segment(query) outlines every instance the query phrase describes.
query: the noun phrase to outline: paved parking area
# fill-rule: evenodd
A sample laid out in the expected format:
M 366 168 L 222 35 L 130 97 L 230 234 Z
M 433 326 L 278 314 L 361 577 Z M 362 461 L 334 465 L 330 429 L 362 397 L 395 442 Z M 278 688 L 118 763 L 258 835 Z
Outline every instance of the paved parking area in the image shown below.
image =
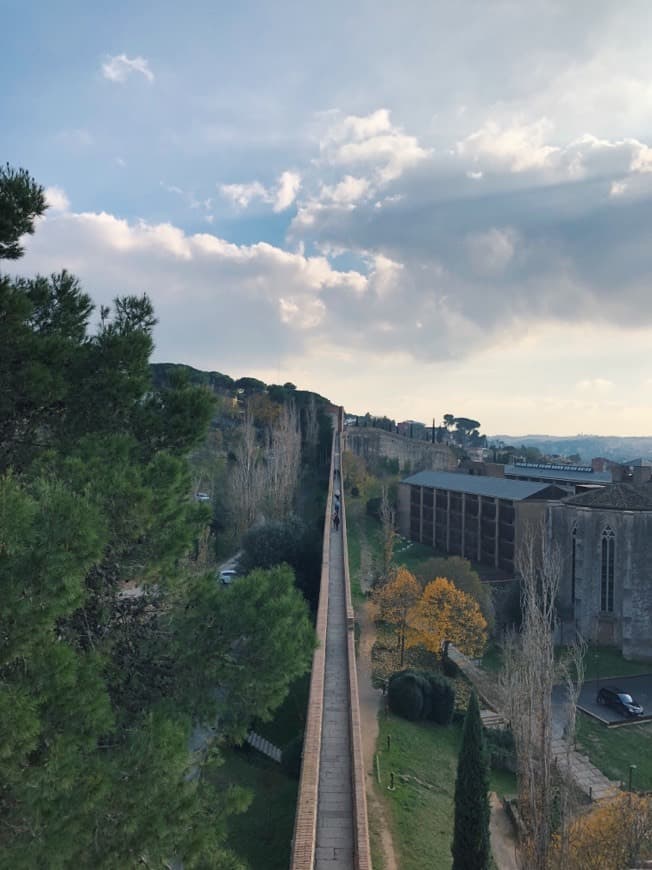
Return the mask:
M 611 677 L 588 681 L 584 683 L 578 701 L 578 708 L 609 725 L 629 723 L 631 724 L 652 719 L 652 673 L 649 674 L 611 678 Z M 603 687 L 615 687 L 629 694 L 644 707 L 644 716 L 628 718 L 609 707 L 599 705 L 596 701 L 598 690 Z

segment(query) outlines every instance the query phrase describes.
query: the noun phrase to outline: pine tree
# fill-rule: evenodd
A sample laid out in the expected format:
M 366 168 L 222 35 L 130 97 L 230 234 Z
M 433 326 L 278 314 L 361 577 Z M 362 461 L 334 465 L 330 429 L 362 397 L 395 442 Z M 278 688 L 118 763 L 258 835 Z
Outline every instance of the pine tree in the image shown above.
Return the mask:
M 490 848 L 489 825 L 490 811 L 488 793 L 488 765 L 477 698 L 475 692 L 472 692 L 464 722 L 461 747 L 459 756 L 455 792 L 455 810 L 454 833 L 452 848 L 453 860 L 453 870 L 486 870 L 490 864 Z
M 288 569 L 265 573 L 228 591 L 218 589 L 213 576 L 186 572 L 187 554 L 210 518 L 206 508 L 193 500 L 187 453 L 203 436 L 213 408 L 209 391 L 178 380 L 161 389 L 152 386 L 149 365 L 155 316 L 147 296 L 117 298 L 111 311 L 103 307 L 96 331 L 88 331 L 93 304 L 74 277 L 64 272 L 56 276 L 14 279 L 0 273 L 0 693 L 0 866 L 23 870 L 80 866 L 108 870 L 141 866 L 161 867 L 176 859 L 186 867 L 232 869 L 240 865 L 226 846 L 226 818 L 247 806 L 241 789 L 217 787 L 210 769 L 220 761 L 217 745 L 208 746 L 201 760 L 190 749 L 193 726 L 214 726 L 219 711 L 221 736 L 242 737 L 252 718 L 268 718 L 286 694 L 289 683 L 309 668 L 314 638 L 306 607 Z M 44 209 L 42 190 L 26 172 L 0 168 L 0 261 L 20 257 L 20 240 Z M 133 599 L 120 594 L 128 580 L 143 592 Z

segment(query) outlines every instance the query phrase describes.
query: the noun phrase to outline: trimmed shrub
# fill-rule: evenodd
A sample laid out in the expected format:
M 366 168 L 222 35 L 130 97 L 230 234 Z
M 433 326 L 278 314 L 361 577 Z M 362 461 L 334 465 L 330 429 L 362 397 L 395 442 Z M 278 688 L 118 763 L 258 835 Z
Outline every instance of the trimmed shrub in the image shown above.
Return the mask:
M 437 673 L 408 669 L 394 674 L 390 679 L 388 686 L 388 701 L 390 709 L 396 714 L 412 721 L 428 719 L 440 724 L 446 725 L 450 723 L 453 713 L 455 698 L 454 688 L 451 682 Z
M 390 679 L 388 686 L 388 701 L 390 709 L 395 714 L 412 721 L 416 721 L 425 718 L 430 708 L 429 698 L 430 694 L 430 687 L 427 679 L 419 673 L 409 670 L 395 673 Z
M 450 724 L 453 713 L 455 701 L 455 691 L 451 682 L 445 677 L 434 673 L 428 675 L 430 687 L 430 695 L 431 701 L 429 718 L 438 723 L 444 725 Z

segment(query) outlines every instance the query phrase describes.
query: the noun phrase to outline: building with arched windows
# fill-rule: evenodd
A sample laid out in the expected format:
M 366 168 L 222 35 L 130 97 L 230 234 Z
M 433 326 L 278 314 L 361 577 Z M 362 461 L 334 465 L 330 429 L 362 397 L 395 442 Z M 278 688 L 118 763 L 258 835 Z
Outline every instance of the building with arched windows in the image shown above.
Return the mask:
M 626 658 L 652 658 L 652 483 L 640 484 L 618 483 L 585 492 L 548 506 L 551 540 L 560 547 L 563 559 L 563 573 L 559 595 L 559 612 L 565 624 L 575 625 L 587 639 L 595 643 L 618 646 Z

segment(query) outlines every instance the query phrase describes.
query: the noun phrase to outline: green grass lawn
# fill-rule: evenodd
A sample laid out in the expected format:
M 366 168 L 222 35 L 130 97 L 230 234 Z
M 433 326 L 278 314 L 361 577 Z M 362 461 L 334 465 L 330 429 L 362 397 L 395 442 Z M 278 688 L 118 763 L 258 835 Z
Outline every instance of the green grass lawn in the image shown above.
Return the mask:
M 413 573 L 420 567 L 422 563 L 434 557 L 434 551 L 431 547 L 415 542 L 410 542 L 403 539 L 398 539 L 394 548 L 394 559 L 397 565 L 403 565 Z
M 453 725 L 447 728 L 428 723 L 413 723 L 390 714 L 381 716 L 379 740 L 382 789 L 389 804 L 392 822 L 394 844 L 401 870 L 449 870 L 452 862 L 450 850 L 453 828 L 454 808 L 453 803 L 458 750 L 461 740 L 461 725 Z M 515 793 L 515 777 L 505 772 L 494 772 L 491 778 L 491 789 L 503 794 Z M 395 775 L 395 791 L 387 791 L 392 771 Z M 391 738 L 391 750 L 386 750 L 388 734 Z M 412 777 L 407 782 L 398 775 Z
M 247 752 L 224 749 L 225 762 L 215 775 L 217 783 L 226 786 L 234 784 L 250 789 L 253 794 L 252 804 L 245 813 L 230 817 L 228 821 L 228 845 L 248 866 L 250 870 L 286 870 L 289 864 L 298 782 L 290 778 L 282 772 L 280 765 L 266 759 L 254 750 Z
M 610 778 L 628 784 L 629 764 L 636 764 L 636 769 L 633 774 L 633 787 L 639 790 L 652 790 L 652 722 L 609 729 L 600 723 L 580 713 L 577 722 L 577 743 L 578 749 L 588 755 L 592 763 Z
M 348 496 L 346 504 L 348 550 L 353 604 L 363 601 L 365 597 L 362 591 L 360 580 L 363 542 L 365 542 L 369 551 L 375 558 L 380 551 L 380 526 L 377 520 L 366 513 L 366 502 L 362 499 L 354 499 Z
M 589 647 L 585 657 L 585 680 L 650 673 L 652 673 L 652 663 L 629 661 L 625 660 L 618 649 L 611 647 Z

